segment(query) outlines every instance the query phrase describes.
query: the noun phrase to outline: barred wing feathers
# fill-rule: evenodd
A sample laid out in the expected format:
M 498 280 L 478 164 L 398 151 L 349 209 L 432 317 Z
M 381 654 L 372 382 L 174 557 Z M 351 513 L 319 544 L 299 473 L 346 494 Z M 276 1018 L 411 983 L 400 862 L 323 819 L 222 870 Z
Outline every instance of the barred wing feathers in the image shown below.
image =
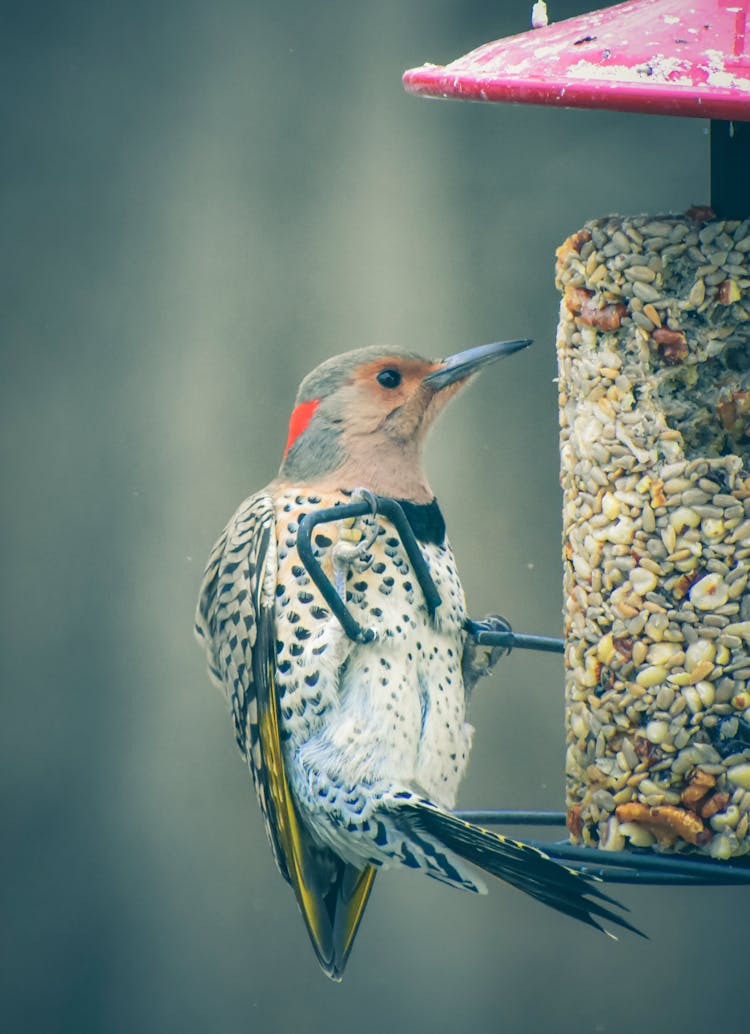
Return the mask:
M 249 764 L 271 846 L 279 869 L 294 890 L 320 964 L 334 980 L 341 977 L 374 881 L 375 870 L 369 865 L 360 870 L 343 862 L 331 851 L 315 844 L 301 821 L 288 782 L 281 743 L 280 724 L 275 675 L 276 640 L 274 611 L 277 568 L 275 517 L 271 496 L 260 492 L 242 504 L 213 548 L 201 588 L 194 630 L 206 649 L 211 677 L 224 691 L 230 703 L 237 742 Z

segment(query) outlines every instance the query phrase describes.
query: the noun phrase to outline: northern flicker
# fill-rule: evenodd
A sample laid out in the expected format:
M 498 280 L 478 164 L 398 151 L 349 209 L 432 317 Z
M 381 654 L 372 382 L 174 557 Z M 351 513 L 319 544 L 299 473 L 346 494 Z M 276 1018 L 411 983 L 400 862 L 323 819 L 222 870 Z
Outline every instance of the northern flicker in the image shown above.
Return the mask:
M 288 440 L 277 478 L 241 504 L 213 548 L 200 592 L 195 631 L 207 651 L 210 673 L 229 701 L 238 745 L 250 768 L 276 864 L 294 891 L 321 967 L 334 979 L 340 980 L 378 868 L 401 867 L 420 871 L 451 886 L 477 892 L 486 890 L 474 867 L 488 871 L 552 907 L 600 929 L 597 917 L 633 929 L 602 902 L 615 904 L 586 879 L 532 847 L 464 822 L 451 813 L 469 754 L 473 731 L 466 719 L 467 698 L 476 681 L 496 659 L 467 636 L 465 599 L 440 511 L 423 470 L 422 451 L 426 432 L 442 409 L 480 368 L 529 344 L 515 341 L 482 346 L 437 361 L 392 348 L 364 348 L 327 360 L 302 381 L 291 417 Z M 350 608 L 375 635 L 367 644 L 349 640 L 310 578 L 297 552 L 297 530 L 304 513 L 348 502 L 361 489 L 399 500 L 409 520 L 443 601 L 431 616 L 395 528 L 379 514 L 327 525 L 313 537 L 316 556 Z

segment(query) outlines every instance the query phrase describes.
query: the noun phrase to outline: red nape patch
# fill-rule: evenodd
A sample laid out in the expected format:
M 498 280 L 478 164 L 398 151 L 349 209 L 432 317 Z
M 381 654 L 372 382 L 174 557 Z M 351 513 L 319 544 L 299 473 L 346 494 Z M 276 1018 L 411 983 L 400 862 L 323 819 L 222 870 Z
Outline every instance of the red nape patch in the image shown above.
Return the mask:
M 302 434 L 307 427 L 311 419 L 321 400 L 315 399 L 310 401 L 301 403 L 295 407 L 291 415 L 289 425 L 289 434 L 284 454 L 285 458 L 296 439 Z

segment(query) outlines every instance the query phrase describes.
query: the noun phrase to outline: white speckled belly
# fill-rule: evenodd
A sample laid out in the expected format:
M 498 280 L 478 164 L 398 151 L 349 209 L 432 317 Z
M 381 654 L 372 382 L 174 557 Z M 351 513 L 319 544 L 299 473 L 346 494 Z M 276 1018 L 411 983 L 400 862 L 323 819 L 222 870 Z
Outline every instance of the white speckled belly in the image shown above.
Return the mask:
M 346 820 L 352 808 L 360 820 L 387 794 L 401 787 L 426 795 L 444 807 L 452 807 L 467 763 L 473 730 L 465 721 L 465 694 L 461 670 L 464 635 L 465 603 L 449 544 L 421 546 L 443 601 L 431 619 L 409 561 L 391 525 L 380 517 L 381 532 L 372 548 L 372 562 L 366 570 L 349 569 L 346 582 L 347 604 L 359 622 L 376 630 L 375 641 L 359 645 L 348 639 L 300 565 L 293 539 L 300 512 L 311 507 L 309 497 L 291 494 L 289 511 L 284 511 L 284 497 L 278 501 L 279 583 L 282 587 L 277 600 L 277 684 L 279 688 L 282 728 L 292 785 L 301 802 L 318 809 L 322 801 Z M 328 524 L 316 538 L 324 568 L 332 575 L 328 557 L 341 525 Z M 317 507 L 344 500 L 315 497 Z

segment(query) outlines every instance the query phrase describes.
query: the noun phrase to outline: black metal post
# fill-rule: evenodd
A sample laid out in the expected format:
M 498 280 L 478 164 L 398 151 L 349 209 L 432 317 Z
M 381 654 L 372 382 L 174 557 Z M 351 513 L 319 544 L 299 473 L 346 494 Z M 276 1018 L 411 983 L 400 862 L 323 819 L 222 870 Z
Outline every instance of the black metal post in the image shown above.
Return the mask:
M 710 154 L 711 206 L 719 219 L 744 219 L 750 217 L 750 122 L 710 120 Z

